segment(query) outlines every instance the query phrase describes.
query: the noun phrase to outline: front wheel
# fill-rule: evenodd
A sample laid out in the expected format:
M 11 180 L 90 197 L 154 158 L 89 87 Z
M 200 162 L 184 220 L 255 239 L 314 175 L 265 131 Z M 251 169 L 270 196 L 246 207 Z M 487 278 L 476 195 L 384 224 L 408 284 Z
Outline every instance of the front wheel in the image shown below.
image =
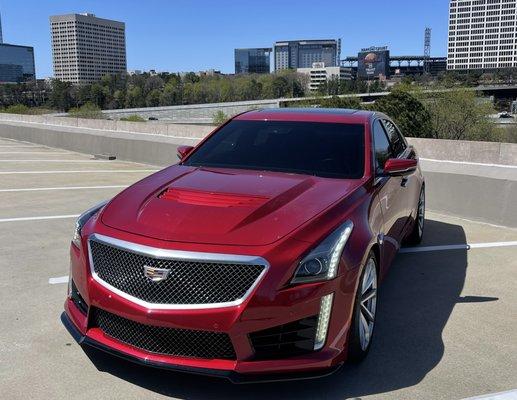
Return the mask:
M 419 198 L 417 209 L 417 214 L 415 223 L 412 230 L 406 239 L 406 242 L 411 245 L 417 245 L 421 243 L 423 237 L 425 221 L 425 189 L 423 185 L 422 187 Z
M 366 356 L 370 348 L 375 324 L 375 320 L 377 305 L 377 288 L 378 284 L 377 269 L 377 261 L 374 254 L 370 253 L 365 267 L 361 275 L 356 295 L 353 317 L 352 322 L 348 352 L 348 359 L 352 362 L 361 362 Z

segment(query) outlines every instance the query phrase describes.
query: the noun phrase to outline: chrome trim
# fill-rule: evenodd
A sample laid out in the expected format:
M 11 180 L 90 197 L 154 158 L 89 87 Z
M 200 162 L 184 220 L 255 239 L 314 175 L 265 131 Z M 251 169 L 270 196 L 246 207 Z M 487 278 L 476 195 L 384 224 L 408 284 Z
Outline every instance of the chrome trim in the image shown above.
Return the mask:
M 105 288 L 126 299 L 145 308 L 167 310 L 204 309 L 208 309 L 238 306 L 244 302 L 262 280 L 270 266 L 266 259 L 256 256 L 251 256 L 227 254 L 195 252 L 157 248 L 138 244 L 94 233 L 88 237 L 88 254 L 90 271 L 94 280 Z M 160 304 L 150 303 L 130 295 L 114 287 L 100 278 L 94 270 L 92 254 L 90 243 L 93 240 L 110 245 L 117 248 L 145 256 L 160 259 L 168 259 L 186 261 L 196 261 L 203 262 L 263 265 L 263 270 L 253 284 L 244 295 L 243 297 L 232 302 L 201 304 Z

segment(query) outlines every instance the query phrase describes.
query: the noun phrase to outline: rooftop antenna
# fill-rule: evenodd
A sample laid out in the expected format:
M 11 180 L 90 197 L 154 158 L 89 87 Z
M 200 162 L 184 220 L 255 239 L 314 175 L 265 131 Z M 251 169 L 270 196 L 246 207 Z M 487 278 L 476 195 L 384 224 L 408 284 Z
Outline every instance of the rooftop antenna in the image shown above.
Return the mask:
M 428 74 L 430 73 L 430 66 L 431 44 L 431 28 L 427 27 L 425 29 L 424 51 L 424 71 L 427 75 Z

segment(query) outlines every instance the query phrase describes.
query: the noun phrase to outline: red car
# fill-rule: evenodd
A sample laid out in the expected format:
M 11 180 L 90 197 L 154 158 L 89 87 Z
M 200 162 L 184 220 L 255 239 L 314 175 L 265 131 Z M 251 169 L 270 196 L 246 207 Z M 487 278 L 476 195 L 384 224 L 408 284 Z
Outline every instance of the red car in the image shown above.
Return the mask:
M 377 306 L 377 289 L 403 241 L 419 243 L 424 227 L 424 181 L 414 148 L 410 147 L 393 122 L 383 114 L 353 110 L 281 109 L 246 112 L 231 119 L 194 148 L 183 146 L 177 149 L 181 162 L 135 183 L 107 203 L 94 207 L 79 218 L 71 247 L 71 274 L 63 321 L 78 341 L 140 363 L 163 368 L 227 377 L 240 382 L 264 379 L 302 378 L 330 373 L 346 360 L 359 361 L 365 357 L 371 345 Z

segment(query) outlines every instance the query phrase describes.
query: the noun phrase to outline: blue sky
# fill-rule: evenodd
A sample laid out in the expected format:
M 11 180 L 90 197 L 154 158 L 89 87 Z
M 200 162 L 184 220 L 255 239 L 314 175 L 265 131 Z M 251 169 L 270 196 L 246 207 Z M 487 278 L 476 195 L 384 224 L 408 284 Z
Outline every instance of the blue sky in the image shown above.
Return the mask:
M 393 55 L 423 54 L 423 39 L 425 25 L 433 29 L 432 55 L 446 56 L 448 0 L 369 0 L 365 1 L 333 0 L 318 1 L 310 0 L 213 0 L 148 0 L 144 1 L 128 0 L 0 0 L 0 7 L 5 42 L 35 46 L 37 76 L 42 77 L 52 76 L 49 16 L 56 14 L 91 12 L 100 17 L 124 21 L 126 25 L 128 69 L 154 69 L 162 71 L 196 71 L 212 68 L 233 73 L 233 49 L 241 47 L 257 47 L 270 46 L 277 40 L 320 38 L 342 38 L 343 47 L 342 56 L 356 54 L 361 47 L 388 45 Z

